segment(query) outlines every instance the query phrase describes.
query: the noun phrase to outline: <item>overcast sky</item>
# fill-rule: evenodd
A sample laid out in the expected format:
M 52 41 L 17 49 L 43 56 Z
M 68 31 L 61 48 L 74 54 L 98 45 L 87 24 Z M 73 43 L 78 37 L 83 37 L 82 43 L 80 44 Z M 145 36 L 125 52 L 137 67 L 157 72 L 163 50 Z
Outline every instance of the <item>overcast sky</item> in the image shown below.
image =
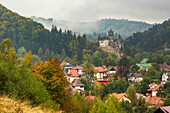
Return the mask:
M 9 9 L 21 15 L 28 17 L 33 16 L 49 18 L 50 17 L 59 20 L 84 21 L 93 21 L 106 18 L 123 19 L 135 20 L 148 22 L 149 23 L 160 23 L 169 18 L 170 18 L 170 0 L 0 0 L 0 3 L 5 6 Z

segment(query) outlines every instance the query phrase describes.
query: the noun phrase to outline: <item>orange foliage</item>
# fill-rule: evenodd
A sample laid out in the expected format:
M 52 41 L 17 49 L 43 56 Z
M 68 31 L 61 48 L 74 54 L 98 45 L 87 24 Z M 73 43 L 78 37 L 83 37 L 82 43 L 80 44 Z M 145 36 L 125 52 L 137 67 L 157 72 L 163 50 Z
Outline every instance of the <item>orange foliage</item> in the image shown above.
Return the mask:
M 44 84 L 45 85 L 47 90 L 50 94 L 53 101 L 59 104 L 61 104 L 61 108 L 63 108 L 68 98 L 68 94 L 66 89 L 68 88 L 69 84 L 69 83 L 65 77 L 63 76 L 65 76 L 59 64 L 61 63 L 56 59 L 58 58 L 51 59 L 51 56 L 47 62 L 41 61 L 38 63 L 34 63 L 36 64 L 32 65 L 31 69 L 33 74 L 39 77 L 39 78 Z

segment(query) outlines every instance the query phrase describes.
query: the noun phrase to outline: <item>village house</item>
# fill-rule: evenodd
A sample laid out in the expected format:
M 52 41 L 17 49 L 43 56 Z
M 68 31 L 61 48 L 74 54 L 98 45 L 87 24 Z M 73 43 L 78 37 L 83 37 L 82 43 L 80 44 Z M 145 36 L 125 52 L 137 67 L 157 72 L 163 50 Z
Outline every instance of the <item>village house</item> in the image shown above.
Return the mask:
M 76 79 L 73 84 L 73 86 L 72 84 L 73 89 L 78 90 L 78 91 L 83 93 L 84 95 L 84 87 L 85 85 L 80 82 L 80 79 Z
M 113 67 L 109 67 L 108 69 L 107 67 L 107 71 L 112 74 L 112 73 L 116 73 L 116 71 Z
M 163 71 L 170 71 L 170 66 L 165 63 L 158 65 L 160 66 L 160 70 Z
M 71 83 L 75 80 L 73 79 L 77 79 L 81 78 L 81 74 L 80 74 L 76 71 L 78 70 L 72 69 L 67 73 L 66 72 L 66 76 L 69 82 Z
M 170 80 L 170 72 L 165 72 L 167 73 L 163 73 L 162 77 L 162 81 L 165 82 Z
M 144 98 L 146 99 L 145 100 L 146 104 L 151 105 L 164 105 L 164 103 L 162 99 L 156 96 L 148 96 Z
M 77 73 L 81 75 L 83 74 L 83 69 L 85 69 L 81 66 L 77 66 L 73 68 L 74 71 L 75 69 Z
M 149 96 L 151 93 L 151 96 L 156 96 L 157 92 L 157 90 L 158 90 L 160 86 L 155 83 L 152 83 L 147 86 L 147 88 L 148 86 L 146 96 Z
M 131 99 L 129 99 L 126 93 L 112 93 L 111 96 L 113 96 L 117 98 L 120 103 L 122 100 L 127 101 L 130 103 L 131 103 Z
M 64 72 L 65 73 L 71 72 L 70 71 L 71 69 L 75 67 L 69 63 L 68 63 L 66 64 L 65 64 L 63 68 Z
M 94 76 L 95 78 L 96 76 L 97 80 L 104 80 L 105 78 L 105 80 L 109 77 L 105 74 L 107 73 L 107 69 L 103 69 L 105 68 L 98 66 L 100 67 L 94 67 L 94 73 L 95 71 Z
M 137 82 L 139 82 L 143 80 L 144 76 L 140 73 L 130 73 L 128 76 L 128 81 Z
M 148 71 L 148 69 L 152 66 L 151 63 L 147 63 L 147 61 L 150 59 L 145 58 L 141 61 L 142 62 L 135 64 L 141 68 L 139 69 L 146 69 L 144 70 Z

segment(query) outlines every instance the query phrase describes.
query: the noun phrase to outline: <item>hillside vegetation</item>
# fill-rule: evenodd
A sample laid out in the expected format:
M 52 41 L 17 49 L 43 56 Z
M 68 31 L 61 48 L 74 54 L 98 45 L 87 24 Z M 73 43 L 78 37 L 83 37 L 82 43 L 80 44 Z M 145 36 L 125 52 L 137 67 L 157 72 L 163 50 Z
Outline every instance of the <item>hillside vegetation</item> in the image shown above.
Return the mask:
M 148 29 L 148 28 L 152 27 L 152 25 L 144 22 L 132 21 L 127 20 L 123 19 L 103 19 L 92 22 L 76 22 L 62 21 L 54 20 L 53 18 L 45 19 L 46 18 L 32 16 L 31 18 L 36 21 L 42 23 L 46 28 L 51 29 L 51 26 L 54 25 L 55 25 L 60 28 L 65 29 L 71 29 L 78 34 L 80 33 L 81 34 L 85 33 L 90 41 L 97 41 L 98 34 L 99 35 L 101 35 L 101 33 L 107 33 L 107 31 L 111 29 L 115 32 L 115 35 L 117 38 L 118 34 L 121 34 L 122 38 L 125 38 L 133 34 L 134 33 L 141 31 L 141 32 Z
M 128 55 L 133 56 L 137 53 L 140 52 L 145 52 L 143 51 L 150 52 L 154 52 L 160 50 L 168 50 L 170 47 L 170 19 L 165 21 L 161 24 L 155 25 L 147 30 L 143 32 L 134 33 L 133 35 L 126 39 L 125 44 L 125 50 Z
M 17 53 L 19 48 L 24 47 L 27 51 L 31 50 L 33 54 L 39 55 L 43 60 L 47 60 L 51 55 L 54 58 L 63 58 L 59 60 L 61 60 L 73 58 L 73 57 L 79 59 L 78 63 L 80 63 L 82 58 L 83 57 L 81 53 L 84 50 L 82 49 L 87 50 L 91 53 L 95 52 L 97 48 L 97 43 L 95 42 L 91 42 L 87 40 L 85 35 L 81 36 L 77 36 L 73 34 L 71 30 L 68 30 L 63 33 L 62 29 L 58 30 L 55 26 L 53 26 L 51 31 L 45 29 L 43 25 L 39 23 L 33 21 L 32 19 L 23 17 L 15 13 L 14 13 L 6 8 L 4 6 L 0 5 L 0 41 L 4 40 L 4 39 L 8 38 L 12 41 L 13 45 L 17 51 Z

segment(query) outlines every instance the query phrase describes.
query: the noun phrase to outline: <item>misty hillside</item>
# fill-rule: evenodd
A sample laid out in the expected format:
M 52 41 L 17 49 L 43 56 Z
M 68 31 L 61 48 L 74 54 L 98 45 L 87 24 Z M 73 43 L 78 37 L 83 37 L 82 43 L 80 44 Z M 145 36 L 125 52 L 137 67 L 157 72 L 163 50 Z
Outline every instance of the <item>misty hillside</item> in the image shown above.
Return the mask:
M 128 37 L 125 42 L 125 49 L 127 53 L 131 53 L 128 55 L 132 56 L 140 51 L 145 52 L 143 51 L 150 52 L 154 52 L 160 50 L 169 50 L 170 46 L 170 19 L 165 21 L 161 24 L 159 24 L 155 25 L 147 30 L 143 32 L 134 33 L 133 36 Z
M 147 30 L 148 28 L 152 27 L 152 25 L 144 22 L 131 21 L 123 19 L 117 20 L 119 19 L 104 19 L 98 20 L 94 22 L 77 22 L 62 21 L 54 20 L 53 18 L 45 19 L 46 18 L 32 16 L 31 18 L 36 21 L 42 23 L 47 29 L 51 30 L 51 26 L 54 25 L 56 25 L 58 28 L 67 29 L 67 30 L 70 29 L 78 34 L 86 34 L 88 39 L 92 41 L 96 41 L 97 40 L 97 36 L 101 34 L 102 33 L 107 33 L 108 30 L 111 29 L 117 34 L 121 34 L 122 37 L 125 38 L 133 34 L 134 33 L 141 31 Z

